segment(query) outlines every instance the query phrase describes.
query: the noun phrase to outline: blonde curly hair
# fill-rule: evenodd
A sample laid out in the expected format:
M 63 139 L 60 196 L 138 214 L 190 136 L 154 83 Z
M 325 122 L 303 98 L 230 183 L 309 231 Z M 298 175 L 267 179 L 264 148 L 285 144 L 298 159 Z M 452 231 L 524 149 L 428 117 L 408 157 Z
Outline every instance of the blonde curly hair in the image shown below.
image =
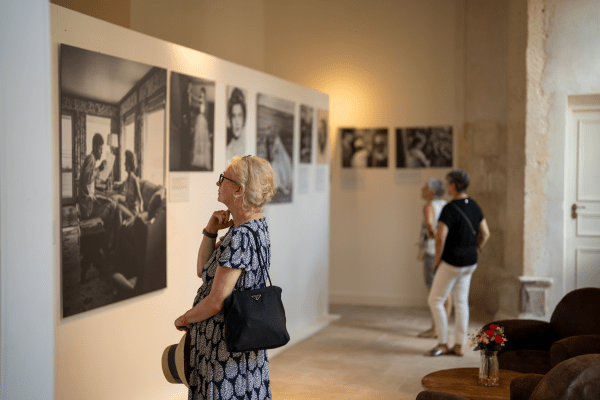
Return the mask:
M 234 157 L 228 165 L 235 173 L 237 177 L 237 181 L 243 188 L 243 194 L 239 195 L 233 195 L 237 198 L 243 196 L 243 200 L 242 209 L 248 210 L 255 207 L 262 213 L 265 204 L 271 200 L 275 190 L 275 179 L 273 170 L 270 163 L 266 160 L 255 156 L 248 155 L 243 157 Z

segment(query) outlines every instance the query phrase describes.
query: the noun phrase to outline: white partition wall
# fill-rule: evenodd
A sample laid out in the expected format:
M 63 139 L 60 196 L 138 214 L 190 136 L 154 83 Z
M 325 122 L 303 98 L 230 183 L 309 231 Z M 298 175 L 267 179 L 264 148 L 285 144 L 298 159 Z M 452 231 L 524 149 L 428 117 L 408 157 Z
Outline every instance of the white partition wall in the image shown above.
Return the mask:
M 0 254 L 0 399 L 21 400 L 31 399 L 48 400 L 53 398 L 55 308 L 53 304 L 53 228 L 52 197 L 55 190 L 52 185 L 51 156 L 51 94 L 49 38 L 49 4 L 43 0 L 3 0 L 0 4 Z
M 59 64 L 61 43 L 167 69 L 167 82 L 172 71 L 215 82 L 214 168 L 212 172 L 166 173 L 167 199 L 173 178 L 189 177 L 189 201 L 168 202 L 167 241 L 167 288 L 65 318 L 60 314 L 60 255 L 57 247 L 55 259 L 55 305 L 57 312 L 56 330 L 55 399 L 172 399 L 187 398 L 182 386 L 168 384 L 162 374 L 160 360 L 164 347 L 178 341 L 182 335 L 172 327 L 174 319 L 190 307 L 201 282 L 196 276 L 196 258 L 202 230 L 213 211 L 224 207 L 217 200 L 216 180 L 229 162 L 225 158 L 227 86 L 238 86 L 247 90 L 247 117 L 246 128 L 248 154 L 256 154 L 256 100 L 258 92 L 294 102 L 294 180 L 298 182 L 299 174 L 303 174 L 305 186 L 301 192 L 294 184 L 293 202 L 268 205 L 265 212 L 272 239 L 271 279 L 283 289 L 283 299 L 293 344 L 326 325 L 328 321 L 329 218 L 329 165 L 299 164 L 299 107 L 303 103 L 316 109 L 329 109 L 328 95 L 194 50 L 160 40 L 56 6 L 51 4 L 53 104 L 53 166 L 54 188 L 59 188 Z M 60 199 L 55 195 L 54 219 L 59 221 Z M 167 101 L 166 126 L 169 135 L 169 86 L 167 86 Z M 313 138 L 316 147 L 316 123 Z M 54 235 L 61 235 L 57 226 Z

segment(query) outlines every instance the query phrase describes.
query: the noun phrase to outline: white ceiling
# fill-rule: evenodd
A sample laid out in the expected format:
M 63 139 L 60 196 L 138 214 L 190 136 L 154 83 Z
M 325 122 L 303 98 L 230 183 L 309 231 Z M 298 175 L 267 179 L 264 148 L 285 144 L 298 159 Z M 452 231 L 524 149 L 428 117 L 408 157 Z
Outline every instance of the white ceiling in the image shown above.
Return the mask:
M 61 78 L 61 93 L 113 104 L 119 103 L 131 89 L 152 67 L 148 65 L 74 47 L 62 44 L 61 49 L 61 66 L 60 70 Z

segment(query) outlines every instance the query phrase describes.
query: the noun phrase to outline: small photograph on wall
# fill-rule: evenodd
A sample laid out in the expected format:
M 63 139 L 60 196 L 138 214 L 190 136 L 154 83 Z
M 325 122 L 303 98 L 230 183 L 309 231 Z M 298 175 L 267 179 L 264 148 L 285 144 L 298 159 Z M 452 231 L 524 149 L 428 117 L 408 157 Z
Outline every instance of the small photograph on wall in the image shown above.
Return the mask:
M 227 86 L 227 132 L 226 155 L 226 164 L 235 156 L 243 156 L 247 155 L 246 146 L 246 134 L 247 98 L 247 90 L 233 86 Z
M 349 168 L 388 168 L 388 128 L 367 129 L 345 128 L 340 129 L 342 144 L 342 167 Z
M 171 74 L 170 131 L 170 171 L 213 171 L 214 117 L 215 82 L 174 72 Z
M 300 105 L 300 155 L 299 159 L 301 164 L 310 164 L 312 160 L 312 143 L 313 121 L 314 117 L 313 116 L 314 110 L 312 107 L 305 105 Z
M 60 152 L 61 186 L 61 291 L 63 318 L 166 287 L 166 198 L 165 179 L 166 157 L 166 70 L 160 68 L 62 44 L 60 54 Z
M 317 164 L 328 164 L 328 158 L 329 126 L 329 110 L 317 109 L 317 141 L 316 160 Z
M 293 153 L 294 107 L 294 102 L 258 93 L 257 98 L 257 156 L 269 160 L 274 170 L 276 182 L 276 191 L 270 203 L 285 203 L 292 202 L 293 184 Z
M 439 127 L 411 128 L 396 128 L 397 149 L 396 168 L 421 168 L 452 167 L 452 149 L 453 131 L 451 126 L 443 126 Z

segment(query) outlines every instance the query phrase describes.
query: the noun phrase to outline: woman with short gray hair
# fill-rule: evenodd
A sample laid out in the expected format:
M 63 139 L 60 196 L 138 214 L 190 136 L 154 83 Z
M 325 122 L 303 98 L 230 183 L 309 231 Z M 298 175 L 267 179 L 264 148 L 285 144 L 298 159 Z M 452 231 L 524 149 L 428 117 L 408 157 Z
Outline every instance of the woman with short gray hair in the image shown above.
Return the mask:
M 422 189 L 422 198 L 427 201 L 423 208 L 423 222 L 421 230 L 420 253 L 422 255 L 424 278 L 426 286 L 430 291 L 435 273 L 434 267 L 435 261 L 435 232 L 437 228 L 439 217 L 443 208 L 446 204 L 445 200 L 441 198 L 445 192 L 445 186 L 443 182 L 435 178 L 430 178 Z M 435 322 L 432 322 L 432 328 L 418 334 L 418 337 L 425 338 L 433 338 L 437 337 L 435 330 Z M 446 308 L 449 315 L 452 305 L 449 300 Z

